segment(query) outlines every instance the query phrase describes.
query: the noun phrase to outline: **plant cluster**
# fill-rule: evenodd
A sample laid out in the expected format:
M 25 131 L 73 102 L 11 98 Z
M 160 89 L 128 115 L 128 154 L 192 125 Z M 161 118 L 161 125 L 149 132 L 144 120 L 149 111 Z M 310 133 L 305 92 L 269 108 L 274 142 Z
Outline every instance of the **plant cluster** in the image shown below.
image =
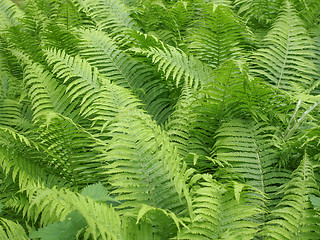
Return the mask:
M 260 239 L 299 240 L 320 239 L 319 143 L 320 139 L 320 0 L 28 0 L 22 1 L 0 0 L 0 239 L 20 240 L 27 239 L 60 240 L 85 239 L 100 240 L 153 240 L 168 239 L 195 240 L 216 239 L 239 240 Z

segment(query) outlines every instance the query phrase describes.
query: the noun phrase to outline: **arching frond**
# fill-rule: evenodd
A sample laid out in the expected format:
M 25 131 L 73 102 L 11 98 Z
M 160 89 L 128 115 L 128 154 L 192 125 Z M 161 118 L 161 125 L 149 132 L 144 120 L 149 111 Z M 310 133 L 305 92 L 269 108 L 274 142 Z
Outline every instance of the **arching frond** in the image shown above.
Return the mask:
M 83 10 L 88 16 L 92 18 L 96 25 L 98 29 L 108 33 L 114 36 L 118 34 L 123 34 L 123 32 L 132 29 L 139 30 L 138 26 L 135 22 L 130 15 L 129 9 L 119 0 L 101 0 L 97 1 L 91 0 L 74 0 L 79 6 L 81 10 Z
M 266 225 L 261 234 L 270 239 L 319 239 L 320 230 L 320 222 L 310 201 L 309 196 L 311 194 L 319 196 L 319 190 L 315 178 L 312 165 L 307 156 L 305 155 L 301 161 L 300 166 L 293 172 L 291 180 L 283 185 L 284 196 L 277 208 L 270 214 L 270 220 Z
M 235 6 L 239 9 L 238 12 L 239 15 L 252 22 L 257 21 L 262 24 L 273 22 L 274 18 L 278 15 L 278 10 L 281 6 L 284 0 L 234 0 L 234 2 Z
M 0 218 L 0 238 L 4 240 L 18 239 L 25 240 L 29 239 L 25 231 L 21 225 L 19 224 L 4 218 Z
M 58 115 L 53 113 L 48 113 L 44 123 L 38 127 L 38 139 L 41 143 L 42 148 L 52 157 L 47 160 L 43 158 L 43 163 L 46 163 L 53 173 L 66 179 L 75 186 L 84 186 L 87 184 L 98 182 L 102 179 L 99 173 L 99 169 L 102 165 L 102 162 L 96 161 L 95 157 L 98 154 L 91 149 L 97 144 L 95 138 L 89 133 L 76 124 L 70 119 Z M 68 143 L 73 142 L 73 145 Z
M 32 62 L 32 60 L 24 53 L 19 51 L 11 50 L 12 54 L 19 60 L 24 68 L 24 84 L 28 92 L 28 95 L 31 101 L 33 112 L 33 120 L 36 122 L 41 120 L 45 118 L 48 113 L 52 111 L 63 115 L 72 119 L 76 122 L 81 122 L 81 118 L 79 115 L 80 109 L 78 108 L 79 102 L 72 102 L 72 96 L 66 95 L 66 86 L 60 83 L 54 78 L 53 74 L 46 70 L 44 65 Z
M 247 198 L 250 193 L 244 185 L 236 184 L 232 187 L 221 185 L 208 175 L 203 176 L 204 181 L 200 183 L 201 187 L 196 192 L 193 203 L 195 211 L 195 216 L 194 220 L 190 225 L 188 231 L 187 229 L 178 235 L 178 239 L 202 240 L 209 239 L 253 239 L 257 231 L 257 224 L 247 219 L 260 212 L 258 208 L 247 206 Z
M 16 131 L 5 128 L 0 128 L 0 135 L 1 139 L 0 144 L 0 163 L 2 171 L 10 178 L 12 178 L 12 181 L 18 183 L 19 187 L 22 188 L 31 183 L 35 183 L 40 181 L 44 184 L 51 186 L 55 184 L 60 185 L 64 185 L 65 183 L 63 179 L 56 176 L 55 181 L 53 177 L 53 172 L 50 173 L 50 167 L 48 167 L 47 163 L 42 160 L 48 158 L 47 161 L 50 161 L 48 157 L 40 148 L 40 144 L 35 141 L 34 137 L 27 134 L 23 134 Z
M 204 117 L 192 106 L 196 100 L 197 92 L 192 89 L 189 86 L 185 85 L 182 90 L 179 98 L 173 112 L 170 116 L 166 124 L 166 130 L 171 142 L 176 146 L 179 154 L 182 157 L 191 165 L 194 156 L 204 156 L 209 155 L 210 150 L 205 147 L 203 142 L 203 138 L 198 139 L 197 131 L 192 124 L 199 123 Z M 205 125 L 201 130 L 206 128 L 207 125 Z
M 93 107 L 88 114 L 94 116 L 93 121 L 93 127 L 99 132 L 103 132 L 111 124 L 115 117 L 123 111 L 128 111 L 130 112 L 135 110 L 141 108 L 141 102 L 137 97 L 133 95 L 131 91 L 125 88 L 116 85 L 111 83 L 106 84 L 102 87 L 98 97 L 94 102 Z
M 244 38 L 249 36 L 243 23 L 233 13 L 229 8 L 223 5 L 216 6 L 211 4 L 207 6 L 205 5 L 202 15 L 199 20 L 196 21 L 193 27 L 189 30 L 190 34 L 188 41 L 191 41 L 188 45 L 190 52 L 213 68 L 215 68 L 228 59 L 233 59 L 241 56 L 241 52 L 244 52 L 243 45 L 244 47 Z
M 106 172 L 110 177 L 110 184 L 116 188 L 113 193 L 118 195 L 118 200 L 124 201 L 120 208 L 136 208 L 141 204 L 145 204 L 156 207 L 169 210 L 179 214 L 185 210 L 186 204 L 185 200 L 179 201 L 179 196 L 182 190 L 178 189 L 174 181 L 179 180 L 183 176 L 173 175 L 173 171 L 180 172 L 179 160 L 174 152 L 166 152 L 171 150 L 168 145 L 168 140 L 163 133 L 148 116 L 140 112 L 131 112 L 125 111 L 118 115 L 116 119 L 110 126 L 111 131 L 110 134 L 111 138 L 108 148 L 108 153 L 105 160 L 110 163 L 106 167 Z M 176 180 L 171 178 L 176 176 Z
M 259 76 L 260 76 L 279 88 L 293 92 L 310 91 L 313 83 L 312 77 L 316 71 L 314 64 L 311 61 L 312 55 L 313 44 L 295 10 L 290 2 L 286 1 L 282 12 L 265 39 L 265 45 L 254 54 L 253 61 L 252 72 Z
M 162 48 L 157 48 L 151 47 L 147 50 L 137 49 L 133 49 L 137 52 L 140 52 L 144 54 L 148 57 L 152 59 L 152 62 L 158 65 L 158 70 L 163 72 L 167 80 L 171 75 L 174 80 L 177 87 L 183 82 L 186 82 L 190 87 L 197 88 L 202 84 L 208 82 L 209 78 L 212 74 L 212 69 L 208 66 L 191 55 L 188 55 L 182 51 L 176 48 L 169 46 L 165 46 Z
M 246 63 L 239 61 L 230 60 L 225 62 L 215 70 L 207 83 L 203 84 L 201 89 L 197 91 L 187 86 L 182 89 L 182 93 L 176 105 L 175 110 L 170 117 L 166 126 L 172 142 L 178 147 L 179 153 L 184 157 L 188 156 L 188 163 L 191 164 L 198 157 L 202 157 L 197 162 L 197 166 L 203 171 L 209 171 L 212 166 L 203 157 L 208 158 L 215 141 L 212 136 L 222 123 L 231 119 L 235 116 L 252 116 L 255 118 L 267 118 L 262 116 L 258 116 L 260 110 L 257 103 L 252 100 L 259 91 L 252 92 L 250 88 L 254 80 L 248 73 Z M 266 95 L 270 99 L 270 91 Z M 194 155 L 195 159 L 191 156 Z
M 276 166 L 278 162 L 278 154 L 275 150 L 273 136 L 275 133 L 276 129 L 263 123 L 256 124 L 247 120 L 235 120 L 224 124 L 218 129 L 216 137 L 217 139 L 216 143 L 214 147 L 213 154 L 219 162 L 225 162 L 231 165 L 227 171 L 239 176 L 239 177 L 244 179 L 246 183 L 256 188 L 261 192 L 261 197 L 265 200 L 261 203 L 261 206 L 265 205 L 272 207 L 276 205 L 279 200 L 277 194 L 277 188 L 288 180 L 289 177 L 287 172 L 283 170 L 277 170 Z
M 79 195 L 66 189 L 57 190 L 56 188 L 49 189 L 38 186 L 30 196 L 31 203 L 29 211 L 34 211 L 46 213 L 41 215 L 41 221 L 48 224 L 48 221 L 52 215 L 56 215 L 58 220 L 63 221 L 70 212 L 75 211 L 80 213 L 85 220 L 87 225 L 84 239 L 88 239 L 91 237 L 94 239 L 113 239 L 111 240 L 121 239 L 121 221 L 120 217 L 113 208 L 104 203 L 99 203 L 90 198 Z
M 156 120 L 163 122 L 167 117 L 170 106 L 169 92 L 165 83 L 159 76 L 155 74 L 154 70 L 149 67 L 145 64 L 134 59 L 128 54 L 119 49 L 115 44 L 113 40 L 101 32 L 97 31 L 88 30 L 81 33 L 82 40 L 83 38 L 81 55 L 88 59 L 88 62 L 93 66 L 97 67 L 100 73 L 108 78 L 117 85 L 129 88 L 137 94 L 146 105 L 148 112 L 153 115 Z
M 90 110 L 89 106 L 91 105 L 97 96 L 97 93 L 102 83 L 98 76 L 98 72 L 97 68 L 92 68 L 88 62 L 78 56 L 72 57 L 63 51 L 55 49 L 51 49 L 46 51 L 47 59 L 48 63 L 53 66 L 53 72 L 67 85 L 66 90 L 67 94 L 71 97 L 71 101 L 74 101 L 76 99 L 81 100 L 81 104 L 80 113 L 85 114 L 84 112 Z
M 20 18 L 22 18 L 23 14 L 23 13 L 12 1 L 8 0 L 1 0 L 0 3 L 0 32 L 1 32 L 11 25 L 15 26 L 15 25 L 19 24 Z

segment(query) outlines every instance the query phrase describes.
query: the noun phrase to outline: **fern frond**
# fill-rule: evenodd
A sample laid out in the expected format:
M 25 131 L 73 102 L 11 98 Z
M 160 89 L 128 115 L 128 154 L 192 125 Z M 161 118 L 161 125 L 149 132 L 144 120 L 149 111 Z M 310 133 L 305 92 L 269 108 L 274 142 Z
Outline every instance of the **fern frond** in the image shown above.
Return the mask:
M 65 0 L 67 1 L 54 1 L 50 3 L 50 17 L 55 20 L 54 21 L 56 25 L 64 26 L 67 30 L 82 26 L 86 23 L 83 18 L 83 14 L 80 12 L 78 10 L 74 3 L 70 0 Z
M 196 99 L 196 91 L 186 85 L 185 85 L 182 90 L 179 98 L 176 104 L 173 112 L 166 123 L 166 130 L 171 142 L 177 147 L 178 152 L 180 156 L 184 159 L 191 165 L 193 165 L 189 160 L 194 153 L 197 156 L 204 156 L 209 155 L 210 150 L 206 148 L 202 142 L 203 138 L 197 138 L 199 137 L 196 133 L 196 129 L 193 128 L 193 124 L 202 120 L 204 116 L 200 116 L 199 111 L 192 107 Z M 206 129 L 204 125 L 202 129 Z
M 36 191 L 30 196 L 31 203 L 29 211 L 35 211 L 42 212 L 41 221 L 44 222 L 52 215 L 56 215 L 58 219 L 63 221 L 70 212 L 75 211 L 79 212 L 86 221 L 87 227 L 84 239 L 91 239 L 90 236 L 94 239 L 104 239 L 121 240 L 121 220 L 119 215 L 112 207 L 102 203 L 95 202 L 93 199 L 79 195 L 66 189 L 57 190 L 56 188 L 48 189 L 38 186 Z
M 117 121 L 113 121 L 110 126 L 112 139 L 110 141 L 106 158 L 109 163 L 106 167 L 106 171 L 110 177 L 109 183 L 116 188 L 112 193 L 118 195 L 117 199 L 124 202 L 119 207 L 123 209 L 129 207 L 135 209 L 141 204 L 152 206 L 163 209 L 166 209 L 179 214 L 184 210 L 185 203 L 179 201 L 179 193 L 176 188 L 174 181 L 171 180 L 171 171 L 174 169 L 179 172 L 179 162 L 172 156 L 167 155 L 166 145 L 169 144 L 166 139 L 162 139 L 163 135 L 160 130 L 150 118 L 140 112 L 135 112 L 131 113 L 126 111 L 116 117 Z M 173 158 L 170 163 L 167 158 Z
M 147 50 L 137 49 L 132 49 L 137 52 L 144 53 L 147 57 L 151 58 L 153 63 L 158 65 L 158 70 L 164 73 L 167 80 L 171 75 L 174 80 L 177 87 L 184 82 L 190 86 L 196 89 L 203 84 L 209 81 L 209 79 L 212 74 L 212 69 L 202 62 L 191 55 L 188 55 L 181 50 L 170 46 L 165 46 L 162 48 L 157 48 L 151 47 Z
M 0 32 L 1 32 L 7 28 L 7 27 L 12 26 L 18 25 L 20 21 L 20 17 L 21 19 L 23 15 L 23 13 L 12 1 L 8 0 L 1 0 L 0 3 Z
M 21 225 L 19 224 L 4 218 L 0 218 L 0 239 L 6 240 L 17 239 L 25 240 L 29 239 L 25 231 Z
M 71 101 L 74 101 L 76 99 L 81 99 L 81 103 L 80 113 L 85 115 L 85 111 L 89 110 L 88 106 L 90 106 L 94 101 L 102 83 L 98 76 L 98 71 L 96 68 L 92 68 L 88 62 L 78 56 L 72 57 L 63 51 L 55 49 L 51 49 L 46 51 L 47 59 L 48 63 L 53 66 L 53 71 L 63 82 L 67 86 L 66 89 L 67 94 L 71 97 Z
M 265 46 L 256 52 L 253 57 L 253 64 L 252 72 L 258 76 L 260 76 L 279 88 L 291 92 L 310 91 L 313 82 L 312 76 L 315 75 L 316 69 L 314 65 L 311 61 L 313 57 L 313 42 L 308 35 L 303 25 L 294 8 L 290 2 L 286 1 L 282 12 L 265 39 Z
M 223 5 L 213 6 L 213 8 L 211 3 L 209 6 L 204 6 L 205 9 L 200 19 L 196 21 L 193 27 L 189 30 L 190 34 L 188 47 L 191 53 L 198 57 L 201 60 L 207 63 L 210 67 L 215 68 L 228 59 L 234 59 L 239 57 L 244 50 L 243 48 L 244 44 L 244 38 L 249 36 L 248 32 L 244 25 L 232 12 L 229 8 Z
M 129 90 L 111 83 L 106 84 L 102 87 L 98 97 L 94 102 L 92 110 L 88 114 L 94 116 L 93 120 L 94 128 L 99 132 L 105 131 L 115 118 L 123 111 L 134 111 L 137 109 L 141 108 L 141 101 Z
M 257 231 L 257 224 L 247 219 L 260 212 L 258 208 L 247 206 L 247 199 L 250 191 L 243 186 L 225 186 L 213 180 L 211 176 L 207 175 L 203 175 L 204 181 L 200 183 L 201 187 L 197 189 L 193 201 L 195 216 L 194 221 L 189 225 L 190 230 L 186 230 L 179 234 L 177 239 L 188 239 L 192 240 L 201 239 L 253 239 Z
M 316 182 L 311 162 L 308 159 L 307 155 L 305 155 L 302 160 L 298 168 L 293 172 L 291 180 L 283 185 L 284 196 L 278 206 L 270 215 L 270 220 L 266 225 L 261 234 L 270 239 L 319 239 L 320 235 L 320 222 L 313 207 L 310 202 L 309 195 L 312 194 L 319 196 L 319 189 Z
M 83 186 L 92 183 L 99 182 L 101 178 L 99 174 L 99 169 L 103 163 L 95 160 L 97 154 L 92 148 L 97 145 L 95 138 L 89 133 L 72 121 L 72 120 L 54 113 L 49 113 L 47 117 L 42 125 L 38 126 L 38 141 L 41 142 L 42 148 L 52 157 L 47 160 L 43 159 L 43 163 L 46 163 L 53 173 L 62 177 L 69 181 L 75 186 Z
M 31 101 L 33 112 L 33 119 L 35 123 L 44 119 L 48 113 L 52 112 L 56 112 L 70 118 L 75 122 L 81 122 L 81 118 L 79 114 L 80 110 L 78 106 L 80 102 L 72 102 L 72 98 L 66 93 L 66 86 L 57 81 L 58 80 L 54 78 L 53 74 L 46 70 L 44 65 L 37 63 L 35 63 L 23 52 L 11 49 L 11 53 L 18 59 L 24 71 L 23 70 L 24 76 L 23 74 L 24 85 Z
M 33 114 L 33 120 L 36 121 L 47 115 L 48 111 L 53 111 L 54 107 L 50 98 L 48 91 L 45 87 L 44 82 L 48 82 L 48 78 L 52 78 L 52 76 L 47 72 L 44 71 L 36 64 L 26 66 L 25 71 L 25 75 L 24 79 L 26 86 L 29 90 L 29 95 L 32 102 Z
M 125 32 L 131 29 L 139 30 L 138 26 L 135 22 L 130 15 L 129 9 L 123 4 L 121 0 L 101 0 L 97 1 L 91 0 L 74 0 L 79 6 L 81 11 L 82 9 L 88 16 L 92 18 L 96 25 L 98 29 L 108 33 L 114 36 L 118 34 L 122 35 Z
M 21 108 L 21 107 L 17 101 L 9 99 L 4 99 L 4 100 L 0 102 L 0 126 L 4 126 L 9 127 L 16 128 L 18 127 L 22 117 Z
M 65 26 L 55 25 L 57 24 L 52 24 L 47 26 L 40 32 L 41 44 L 43 49 L 52 49 L 50 48 L 64 49 L 68 54 L 73 56 L 79 53 L 80 48 L 79 47 L 80 42 L 75 33 L 71 30 L 69 30 L 65 29 Z
M 238 9 L 238 14 L 247 20 L 253 23 L 256 21 L 261 24 L 269 24 L 273 22 L 278 13 L 278 10 L 283 2 L 283 0 L 234 0 L 234 4 L 239 10 Z
M 235 116 L 251 116 L 258 118 L 255 114 L 259 113 L 258 109 L 254 109 L 255 104 L 252 104 L 248 96 L 252 97 L 254 93 L 250 91 L 250 86 L 253 81 L 252 77 L 248 74 L 248 70 L 246 64 L 240 61 L 230 60 L 225 62 L 214 71 L 209 82 L 202 85 L 202 88 L 197 91 L 187 86 L 183 87 L 182 92 L 173 112 L 167 123 L 167 130 L 172 142 L 178 147 L 180 154 L 184 157 L 189 156 L 186 160 L 189 164 L 193 165 L 192 161 L 198 157 L 202 158 L 197 161 L 197 166 L 203 171 L 209 171 L 212 166 L 212 162 L 204 159 L 209 157 L 214 143 L 212 136 L 222 123 Z M 195 156 L 194 159 L 190 154 Z M 266 97 L 270 98 L 270 94 Z
M 85 57 L 91 65 L 97 67 L 100 73 L 105 76 L 118 85 L 131 89 L 138 94 L 146 105 L 147 110 L 160 122 L 163 122 L 167 117 L 168 109 L 170 109 L 169 92 L 166 85 L 154 71 L 145 64 L 134 59 L 128 54 L 117 47 L 112 39 L 107 36 L 103 33 L 98 31 L 88 30 L 82 32 L 81 36 L 83 40 L 81 55 Z
M 41 150 L 39 144 L 30 136 L 16 132 L 12 130 L 0 128 L 0 165 L 5 175 L 12 179 L 13 182 L 17 182 L 20 188 L 23 188 L 30 183 L 36 183 L 40 181 L 44 184 L 51 186 L 55 184 L 60 185 L 64 185 L 65 183 L 62 179 L 56 176 L 55 181 L 52 177 L 50 173 L 50 168 L 41 161 L 47 157 Z
M 142 240 L 148 239 L 149 240 L 159 240 L 163 239 L 161 235 L 154 232 L 154 228 L 151 221 L 150 223 L 149 223 L 145 221 L 141 221 L 138 225 L 135 220 L 137 219 L 128 217 L 129 218 L 123 218 L 122 223 L 123 221 L 123 239 L 125 240 L 129 239 Z
M 138 9 L 135 17 L 137 21 L 144 31 L 145 32 L 158 38 L 165 43 L 174 46 L 176 46 L 183 42 L 182 41 L 184 36 L 187 28 L 192 22 L 193 18 L 195 14 L 195 4 L 184 1 L 178 1 L 170 3 L 164 2 L 144 1 Z
M 228 162 L 231 166 L 229 170 L 232 173 L 237 175 L 246 180 L 246 183 L 258 189 L 261 193 L 261 198 L 264 199 L 261 206 L 265 205 L 272 207 L 276 205 L 279 200 L 277 194 L 277 190 L 279 186 L 287 181 L 289 177 L 287 171 L 283 170 L 277 170 L 275 167 L 278 162 L 278 154 L 275 150 L 273 138 L 276 131 L 274 127 L 266 125 L 265 123 L 255 123 L 242 120 L 235 120 L 224 124 L 217 130 L 216 141 L 213 152 L 219 162 Z
M 229 60 L 224 63 L 214 71 L 214 73 L 211 78 L 212 80 L 203 86 L 200 92 L 206 96 L 199 100 L 198 105 L 200 109 L 202 104 L 206 108 L 215 109 L 215 118 L 218 120 L 219 124 L 225 119 L 229 119 L 234 116 L 238 116 L 245 115 L 245 112 L 248 111 L 249 105 L 246 101 L 246 96 L 249 91 L 249 86 L 252 80 L 252 76 L 249 75 L 248 70 L 247 64 L 245 62 L 238 60 Z
M 0 65 L 0 98 L 1 100 L 9 98 L 8 99 L 14 100 L 17 94 L 18 95 L 21 91 L 22 90 L 18 88 L 19 84 L 17 80 L 10 72 L 6 71 L 5 66 L 1 66 L 1 62 Z M 1 54 L 0 58 L 4 57 Z

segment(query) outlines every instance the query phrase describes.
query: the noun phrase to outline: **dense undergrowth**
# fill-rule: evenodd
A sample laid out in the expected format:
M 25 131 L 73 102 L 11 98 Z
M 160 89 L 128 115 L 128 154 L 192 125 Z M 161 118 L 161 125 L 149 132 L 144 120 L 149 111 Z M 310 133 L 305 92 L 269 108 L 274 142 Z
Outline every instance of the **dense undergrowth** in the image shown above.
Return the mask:
M 84 239 L 143 240 L 178 239 L 202 240 L 207 239 L 247 240 L 252 239 L 320 239 L 319 145 L 320 61 L 320 2 L 316 0 L 117 0 L 28 0 L 15 3 L 9 0 L 0 0 L 0 239 L 20 240 L 27 239 L 61 240 Z

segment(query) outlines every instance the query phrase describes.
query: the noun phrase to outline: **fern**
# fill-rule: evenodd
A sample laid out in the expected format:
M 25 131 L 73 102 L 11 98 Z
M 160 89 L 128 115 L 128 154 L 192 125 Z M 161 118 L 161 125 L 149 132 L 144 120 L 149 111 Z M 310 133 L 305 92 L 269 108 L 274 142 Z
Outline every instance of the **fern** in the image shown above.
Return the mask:
M 12 239 L 16 239 L 27 240 L 28 238 L 28 237 L 25 231 L 22 226 L 17 223 L 11 221 L 4 218 L 1 218 L 0 221 L 1 222 L 0 229 L 0 235 L 1 239 L 7 240 Z
M 189 227 L 191 230 L 187 230 L 177 237 L 180 239 L 251 239 L 255 236 L 257 224 L 254 223 L 247 220 L 247 218 L 257 214 L 260 210 L 246 205 L 246 194 L 241 193 L 244 187 L 244 185 L 224 186 L 214 181 L 210 176 L 204 175 L 203 177 L 204 181 L 200 183 L 202 187 L 197 190 L 194 199 L 195 216 L 194 220 Z
M 213 145 L 213 139 L 211 137 L 225 118 L 229 118 L 235 115 L 244 108 L 244 103 L 239 103 L 241 96 L 244 96 L 245 87 L 249 77 L 245 75 L 245 69 L 241 62 L 231 61 L 227 61 L 214 71 L 210 79 L 211 81 L 205 84 L 197 91 L 185 84 L 179 99 L 175 107 L 175 110 L 170 117 L 167 124 L 167 130 L 172 140 L 180 151 L 179 153 L 184 157 L 188 157 L 188 163 L 194 165 L 189 161 L 195 161 L 197 157 L 206 158 L 210 156 L 211 149 Z M 203 169 L 208 168 L 208 161 L 204 161 L 203 165 Z M 202 160 L 197 161 L 198 166 L 202 168 Z M 242 73 L 239 69 L 244 68 Z
M 159 76 L 155 75 L 154 71 L 141 62 L 134 60 L 130 55 L 123 52 L 117 47 L 112 39 L 98 31 L 84 31 L 81 35 L 82 39 L 83 39 L 81 55 L 88 59 L 90 64 L 98 68 L 100 73 L 108 78 L 117 85 L 132 89 L 135 92 L 141 96 L 141 98 L 146 105 L 147 110 L 160 122 L 162 122 L 166 119 L 168 110 L 166 109 L 170 109 L 170 103 L 167 99 L 169 93 L 164 82 L 159 79 Z
M 107 168 L 107 173 L 111 176 L 110 180 L 111 184 L 117 188 L 114 193 L 119 194 L 118 200 L 125 201 L 120 207 L 122 208 L 140 206 L 137 203 L 150 205 L 159 208 L 167 209 L 178 213 L 183 210 L 183 206 L 177 198 L 177 191 L 174 184 L 171 180 L 169 169 L 173 168 L 177 162 L 167 162 L 167 167 L 160 159 L 164 160 L 164 156 L 158 155 L 156 150 L 164 148 L 161 152 L 166 150 L 164 146 L 158 144 L 169 144 L 160 140 L 162 135 L 157 128 L 153 130 L 154 124 L 141 113 L 128 113 L 124 112 L 117 117 L 119 120 L 110 125 L 112 139 L 110 142 L 107 160 L 110 164 Z M 131 156 L 130 161 L 127 157 Z M 137 124 L 133 127 L 131 124 Z M 166 154 L 164 151 L 162 154 Z
M 134 16 L 136 20 L 144 31 L 145 32 L 156 37 L 165 43 L 174 46 L 181 44 L 187 28 L 192 23 L 192 19 L 195 14 L 195 9 L 194 5 L 186 1 L 177 1 L 170 4 L 164 4 L 161 2 L 148 1 L 144 1 L 138 8 Z
M 247 121 L 235 120 L 222 125 L 222 128 L 218 129 L 216 137 L 217 139 L 213 152 L 219 162 L 226 162 L 230 164 L 230 169 L 222 169 L 225 171 L 230 172 L 236 176 L 245 179 L 246 183 L 258 189 L 264 199 L 262 206 L 266 204 L 267 206 L 274 207 L 280 199 L 277 195 L 277 188 L 288 180 L 289 177 L 287 172 L 283 170 L 276 170 L 275 167 L 277 163 L 277 152 L 273 150 L 274 147 L 273 136 L 275 129 L 262 123 L 258 124 L 251 123 Z
M 208 5 L 210 6 L 205 6 L 201 18 L 195 23 L 193 28 L 190 29 L 190 37 L 188 47 L 192 53 L 203 61 L 207 63 L 210 67 L 215 68 L 228 59 L 233 59 L 239 57 L 244 50 L 243 48 L 244 38 L 249 37 L 248 33 L 246 37 L 246 30 L 240 20 L 235 17 L 229 8 L 223 5 Z
M 47 60 L 49 64 L 53 65 L 53 72 L 55 72 L 59 78 L 62 78 L 64 82 L 68 84 L 66 91 L 71 97 L 71 101 L 74 101 L 76 98 L 81 99 L 81 107 L 80 111 L 83 115 L 84 110 L 93 102 L 100 87 L 102 83 L 100 81 L 98 77 L 98 72 L 96 68 L 92 68 L 86 61 L 82 59 L 78 56 L 74 57 L 69 56 L 63 51 L 53 49 L 47 51 Z M 78 80 L 77 85 L 75 81 L 69 81 L 75 78 Z
M 303 239 L 319 239 L 319 220 L 312 206 L 309 198 L 309 194 L 319 195 L 318 187 L 314 177 L 313 168 L 307 156 L 305 155 L 302 160 L 300 166 L 293 172 L 291 180 L 283 185 L 284 196 L 282 200 L 279 204 L 276 210 L 272 211 L 270 216 L 271 220 L 268 222 L 263 230 L 262 235 L 263 235 L 271 239 L 290 239 L 294 238 Z
M 21 1 L 0 0 L 0 239 L 84 239 L 101 240 L 233 239 L 319 239 L 319 186 L 318 182 L 319 138 L 319 26 L 318 15 L 319 3 L 315 0 L 186 0 L 182 1 L 82 0 L 35 0 Z
M 78 4 L 80 9 L 84 11 L 94 22 L 98 29 L 103 31 L 109 33 L 114 36 L 123 32 L 123 31 L 127 31 L 131 29 L 139 30 L 139 28 L 130 15 L 129 9 L 119 0 L 101 0 L 97 1 L 87 0 L 73 0 Z
M 177 49 L 170 46 L 167 46 L 162 49 L 158 48 L 151 48 L 148 50 L 134 49 L 135 51 L 144 53 L 148 57 L 152 58 L 153 63 L 158 64 L 158 69 L 164 72 L 167 79 L 172 75 L 173 80 L 174 79 L 176 86 L 179 86 L 182 81 L 186 82 L 189 86 L 195 88 L 199 87 L 203 83 L 208 82 L 210 77 L 212 73 L 212 69 L 191 55 L 189 56 L 182 51 Z
M 104 239 L 121 239 L 121 225 L 119 215 L 115 212 L 113 208 L 101 203 L 98 203 L 91 199 L 71 192 L 65 189 L 58 190 L 56 189 L 47 189 L 39 187 L 39 189 L 31 195 L 31 202 L 30 209 L 35 208 L 39 209 L 39 212 L 45 212 L 49 215 L 42 215 L 42 221 L 45 221 L 48 217 L 54 213 L 62 221 L 71 211 L 76 210 L 81 214 L 86 221 L 88 228 L 87 233 L 85 233 L 85 240 L 92 236 L 94 240 L 99 238 Z M 99 219 L 99 221 L 95 220 Z
M 256 21 L 259 23 L 263 24 L 267 23 L 268 24 L 274 20 L 277 15 L 277 11 L 283 2 L 283 0 L 251 0 L 247 1 L 243 0 L 234 0 L 235 5 L 239 10 L 238 9 L 238 14 L 242 16 L 246 19 L 254 23 Z
M 298 91 L 304 91 L 309 92 L 313 83 L 312 77 L 315 73 L 316 69 L 311 60 L 313 56 L 312 52 L 313 46 L 313 42 L 308 36 L 305 29 L 294 8 L 290 2 L 286 1 L 282 12 L 265 39 L 265 47 L 258 50 L 254 56 L 252 72 L 264 78 L 272 84 L 281 89 L 293 92 Z
M 1 0 L 0 3 L 0 20 L 1 18 L 0 32 L 6 29 L 6 27 L 13 25 L 13 26 L 19 24 L 19 18 L 21 18 L 23 14 L 21 10 L 11 1 L 7 0 Z

